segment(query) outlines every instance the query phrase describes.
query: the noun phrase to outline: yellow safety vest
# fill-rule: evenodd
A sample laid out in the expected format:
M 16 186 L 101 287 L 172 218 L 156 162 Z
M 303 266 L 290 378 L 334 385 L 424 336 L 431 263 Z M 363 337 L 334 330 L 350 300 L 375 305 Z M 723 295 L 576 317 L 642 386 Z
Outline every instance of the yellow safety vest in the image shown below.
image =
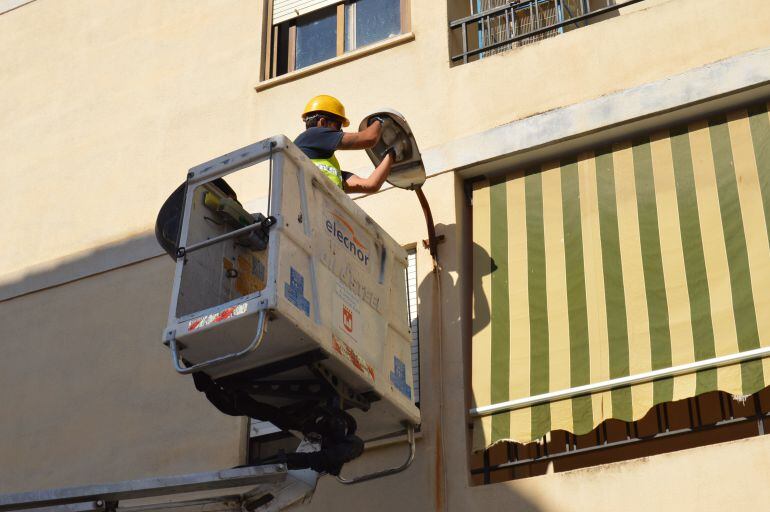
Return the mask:
M 339 162 L 333 154 L 331 157 L 324 159 L 311 159 L 312 161 L 321 171 L 325 175 L 337 186 L 344 191 L 344 182 Z

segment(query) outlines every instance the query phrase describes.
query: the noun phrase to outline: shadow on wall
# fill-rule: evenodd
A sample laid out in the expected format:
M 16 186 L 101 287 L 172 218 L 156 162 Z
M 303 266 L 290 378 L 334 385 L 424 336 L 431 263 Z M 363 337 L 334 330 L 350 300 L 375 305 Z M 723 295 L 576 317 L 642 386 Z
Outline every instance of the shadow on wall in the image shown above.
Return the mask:
M 477 290 L 482 290 L 482 278 L 497 270 L 498 266 L 485 249 L 474 242 L 472 246 L 472 260 L 481 263 L 480 267 L 488 270 L 474 273 L 472 265 L 462 268 L 457 258 L 447 258 L 446 254 L 457 239 L 456 226 L 438 223 L 435 227 L 437 236 L 444 235 L 445 239 L 438 247 L 440 265 L 443 272 L 450 277 L 441 281 L 442 307 L 445 312 L 449 306 L 455 306 L 458 314 L 454 315 L 449 322 L 444 324 L 444 328 L 460 332 L 463 327 L 461 315 L 464 302 L 470 299 L 471 305 L 471 318 L 467 319 L 473 336 L 489 325 L 491 318 L 489 302 L 485 294 L 479 292 L 472 298 L 463 296 L 463 288 L 467 293 Z M 419 296 L 422 301 L 424 297 L 432 297 L 434 283 L 428 279 L 424 279 L 419 288 Z M 452 273 L 458 276 L 456 280 L 451 277 Z M 443 320 L 447 321 L 446 313 Z
M 474 243 L 469 249 L 456 250 L 464 243 L 463 235 L 455 224 L 438 224 L 436 226 L 436 233 L 445 237 L 438 249 L 441 271 L 440 310 L 433 299 L 438 291 L 433 273 L 428 273 L 418 287 L 420 328 L 421 386 L 421 407 L 424 440 L 437 448 L 423 453 L 437 458 L 428 466 L 437 472 L 432 479 L 439 482 L 435 489 L 437 502 L 447 500 L 443 507 L 437 506 L 436 510 L 458 511 L 475 510 L 516 510 L 538 512 L 541 508 L 508 486 L 471 486 L 470 447 L 472 432 L 467 428 L 468 420 L 466 413 L 473 398 L 470 391 L 471 373 L 470 354 L 472 335 L 489 325 L 492 318 L 488 298 L 481 292 L 471 301 L 471 291 L 481 289 L 481 279 L 498 268 L 484 248 Z M 472 260 L 483 263 L 490 271 L 473 274 Z M 443 323 L 441 329 L 443 339 L 438 344 L 435 335 L 439 313 Z M 439 408 L 435 402 L 440 401 L 443 387 L 443 420 L 438 423 Z M 443 499 L 440 487 L 439 471 L 446 471 Z M 439 385 L 435 373 L 442 364 L 443 385 Z M 442 362 L 438 363 L 439 349 L 443 352 Z M 443 444 L 443 455 L 436 456 Z
M 164 254 L 157 242 L 153 233 L 149 232 L 145 234 L 103 246 L 62 260 L 55 265 L 41 264 L 35 267 L 27 273 L 0 283 L 0 302 L 17 297 L 91 276 L 127 265 L 137 263 Z
M 222 416 L 212 409 L 188 377 L 181 377 L 174 372 L 168 351 L 160 341 L 166 323 L 174 264 L 167 256 L 153 257 L 161 252 L 151 234 L 92 251 L 56 266 L 30 273 L 0 287 L 0 341 L 0 403 L 4 412 L 0 427 L 0 493 L 7 493 L 221 469 L 241 463 L 242 420 Z

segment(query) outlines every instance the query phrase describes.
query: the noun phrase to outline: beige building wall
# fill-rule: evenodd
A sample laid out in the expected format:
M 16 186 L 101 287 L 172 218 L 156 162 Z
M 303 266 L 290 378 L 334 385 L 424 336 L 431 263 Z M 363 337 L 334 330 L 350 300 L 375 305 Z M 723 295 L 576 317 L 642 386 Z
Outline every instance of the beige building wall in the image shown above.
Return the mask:
M 15 178 L 19 192 L 6 199 L 6 206 L 15 212 L 39 203 L 34 223 L 12 223 L 5 233 L 9 248 L 0 255 L 0 280 L 14 279 L 30 267 L 145 233 L 167 193 L 183 180 L 186 168 L 278 132 L 294 137 L 302 127 L 298 116 L 308 98 L 323 91 L 343 98 L 353 123 L 383 105 L 406 114 L 423 150 L 522 118 L 636 86 L 767 45 L 770 13 L 764 0 L 742 0 L 729 9 L 716 0 L 647 0 L 632 7 L 629 14 L 468 65 L 450 68 L 445 2 L 412 2 L 414 41 L 258 93 L 262 8 L 260 1 L 198 0 L 193 6 L 182 0 L 111 2 L 88 0 L 37 0 L 0 16 L 0 46 L 13 49 L 0 57 L 2 107 L 0 123 L 8 134 L 0 143 L 4 171 Z M 364 155 L 344 154 L 342 165 L 351 170 L 368 169 Z
M 603 97 L 770 46 L 770 8 L 765 0 L 738 0 L 729 6 L 715 0 L 647 0 L 623 11 L 616 18 L 467 65 L 449 67 L 446 1 L 411 1 L 413 41 L 305 77 L 266 88 L 260 85 L 262 1 L 253 0 L 148 0 L 103 2 L 94 0 L 37 0 L 0 15 L 0 128 L 0 182 L 6 185 L 0 273 L 0 462 L 0 493 L 225 468 L 244 462 L 245 421 L 220 415 L 194 388 L 190 378 L 177 376 L 159 339 L 166 319 L 172 274 L 172 262 L 155 247 L 151 231 L 158 208 L 193 165 L 279 132 L 294 137 L 301 129 L 299 114 L 309 96 L 325 92 L 342 98 L 354 124 L 369 112 L 386 105 L 405 113 L 424 152 L 438 152 L 450 163 L 456 153 L 474 151 L 455 142 L 529 117 Z M 764 437 L 489 486 L 470 487 L 466 392 L 467 367 L 464 307 L 468 291 L 465 250 L 469 230 L 461 178 L 450 164 L 435 171 L 424 187 L 441 235 L 439 287 L 428 254 L 418 243 L 427 236 L 418 202 L 411 192 L 391 189 L 359 200 L 359 204 L 401 244 L 418 244 L 423 425 L 414 466 L 400 476 L 347 488 L 324 477 L 312 503 L 301 510 L 650 510 L 720 510 L 727 506 L 745 508 L 770 499 L 764 484 L 770 441 Z M 344 470 L 351 474 L 401 460 L 402 446 L 375 447 Z M 344 153 L 340 159 L 345 168 L 366 173 L 370 167 L 362 154 Z
M 182 378 L 172 370 L 166 349 L 157 341 L 165 323 L 173 263 L 164 256 L 0 303 L 2 351 L 0 362 L 0 402 L 3 411 L 0 432 L 0 493 L 220 469 L 239 464 L 245 432 L 243 420 L 218 414 L 194 388 L 191 378 Z

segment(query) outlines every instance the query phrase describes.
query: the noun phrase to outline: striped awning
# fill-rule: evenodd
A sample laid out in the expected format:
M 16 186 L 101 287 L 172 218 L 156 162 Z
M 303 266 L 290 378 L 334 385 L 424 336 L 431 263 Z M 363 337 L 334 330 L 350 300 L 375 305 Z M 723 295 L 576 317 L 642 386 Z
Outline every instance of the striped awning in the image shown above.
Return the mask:
M 505 177 L 473 184 L 473 281 L 472 389 L 474 425 L 474 450 L 482 450 L 499 441 L 530 442 L 555 429 L 585 434 L 610 417 L 630 422 L 642 418 L 653 405 L 718 390 L 738 395 L 752 394 L 766 386 L 770 378 L 770 360 L 762 357 L 770 341 L 770 118 L 765 104 L 581 154 L 534 169 L 515 170 Z M 585 391 L 574 396 L 560 392 L 576 388 Z

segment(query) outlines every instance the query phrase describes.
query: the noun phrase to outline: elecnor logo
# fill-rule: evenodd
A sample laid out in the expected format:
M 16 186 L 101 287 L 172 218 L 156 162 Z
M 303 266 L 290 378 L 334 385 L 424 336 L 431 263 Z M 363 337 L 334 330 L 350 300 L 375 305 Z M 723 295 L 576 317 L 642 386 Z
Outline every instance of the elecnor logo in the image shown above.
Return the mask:
M 363 243 L 357 238 L 351 225 L 342 218 L 337 215 L 332 213 L 333 220 L 326 220 L 326 227 L 328 232 L 334 238 L 348 251 L 352 254 L 364 265 L 368 267 L 369 257 L 369 251 Z

